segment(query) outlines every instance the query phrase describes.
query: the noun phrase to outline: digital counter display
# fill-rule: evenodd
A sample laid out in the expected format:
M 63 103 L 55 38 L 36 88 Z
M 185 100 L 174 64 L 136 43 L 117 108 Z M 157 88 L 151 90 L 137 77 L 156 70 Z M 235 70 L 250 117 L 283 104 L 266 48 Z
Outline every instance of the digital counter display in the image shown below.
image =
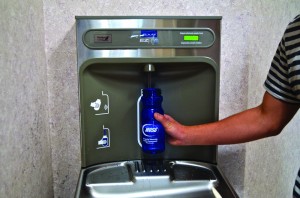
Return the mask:
M 199 36 L 197 35 L 184 35 L 184 41 L 199 41 Z

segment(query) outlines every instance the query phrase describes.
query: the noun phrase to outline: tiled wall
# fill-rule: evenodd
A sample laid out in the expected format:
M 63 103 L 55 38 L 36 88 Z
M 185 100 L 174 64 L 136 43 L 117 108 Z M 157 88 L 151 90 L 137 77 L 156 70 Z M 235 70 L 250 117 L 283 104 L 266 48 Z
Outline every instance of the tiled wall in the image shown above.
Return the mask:
M 2 1 L 0 4 L 0 109 L 0 165 L 1 169 L 0 174 L 0 197 L 9 197 L 13 198 L 30 197 L 53 197 L 53 187 L 50 138 L 49 134 L 48 113 L 47 72 L 45 52 L 44 37 L 43 4 L 40 0 L 26 0 L 22 1 L 12 0 L 10 1 Z

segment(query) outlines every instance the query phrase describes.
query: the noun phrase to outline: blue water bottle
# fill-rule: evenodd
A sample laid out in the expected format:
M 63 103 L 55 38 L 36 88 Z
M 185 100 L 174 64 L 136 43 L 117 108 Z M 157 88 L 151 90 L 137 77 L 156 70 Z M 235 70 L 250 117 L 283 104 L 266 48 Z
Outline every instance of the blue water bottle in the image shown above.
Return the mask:
M 165 132 L 163 127 L 160 122 L 157 121 L 154 117 L 154 113 L 157 112 L 161 114 L 164 114 L 164 112 L 161 105 L 163 100 L 163 98 L 161 95 L 161 91 L 160 89 L 152 88 L 146 88 L 142 90 L 142 96 L 141 100 L 143 105 L 142 112 L 141 122 L 142 124 L 142 148 L 143 152 L 148 153 L 154 154 L 162 152 L 165 150 Z

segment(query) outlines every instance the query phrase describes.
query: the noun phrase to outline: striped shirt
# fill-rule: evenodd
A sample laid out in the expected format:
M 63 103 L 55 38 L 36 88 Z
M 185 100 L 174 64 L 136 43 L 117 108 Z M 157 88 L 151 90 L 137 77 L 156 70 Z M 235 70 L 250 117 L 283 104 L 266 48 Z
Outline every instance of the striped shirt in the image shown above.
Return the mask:
M 300 15 L 298 15 L 288 26 L 280 43 L 277 50 L 272 62 L 270 70 L 264 85 L 267 91 L 276 98 L 287 102 L 294 103 L 300 103 Z
M 293 194 L 294 198 L 300 198 L 300 169 L 298 172 L 298 175 L 297 175 L 295 183 L 294 190 Z
M 274 57 L 266 80 L 264 86 L 268 93 L 269 93 L 276 98 L 290 103 L 300 103 L 300 15 L 298 15 L 288 26 L 277 49 L 276 53 Z M 294 198 L 300 198 L 300 169 L 296 178 L 293 194 Z

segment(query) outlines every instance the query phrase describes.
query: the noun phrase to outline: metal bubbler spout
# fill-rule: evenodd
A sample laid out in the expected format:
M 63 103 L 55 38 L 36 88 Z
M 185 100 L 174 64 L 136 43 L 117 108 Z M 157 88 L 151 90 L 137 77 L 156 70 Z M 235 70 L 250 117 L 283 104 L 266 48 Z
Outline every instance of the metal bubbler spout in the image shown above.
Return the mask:
M 149 63 L 150 64 L 146 64 L 144 67 L 144 72 L 147 72 L 148 74 L 147 87 L 150 88 L 152 87 L 152 73 L 155 72 L 155 68 L 154 65 Z

